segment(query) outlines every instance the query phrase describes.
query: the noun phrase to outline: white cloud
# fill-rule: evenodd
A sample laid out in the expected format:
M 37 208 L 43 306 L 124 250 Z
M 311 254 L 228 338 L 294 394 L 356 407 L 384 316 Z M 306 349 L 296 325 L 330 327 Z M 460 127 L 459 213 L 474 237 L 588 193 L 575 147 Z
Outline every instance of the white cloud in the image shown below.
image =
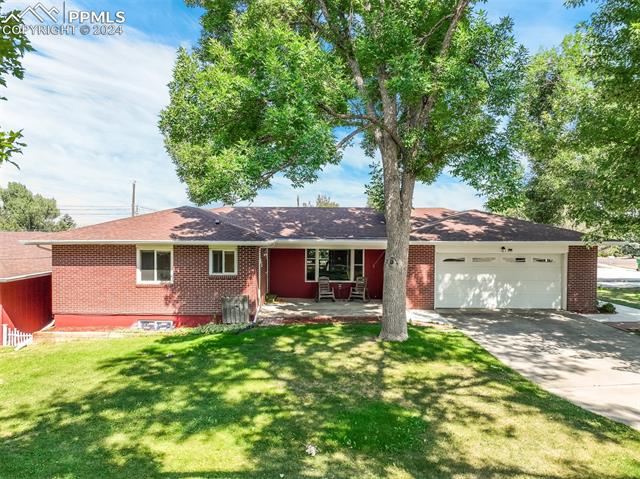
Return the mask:
M 482 197 L 478 195 L 476 190 L 469 186 L 462 183 L 444 182 L 440 181 L 430 185 L 417 184 L 415 189 L 413 202 L 416 207 L 442 207 L 460 211 L 470 209 L 483 209 L 483 205 L 486 200 Z
M 168 101 L 167 86 L 175 56 L 175 49 L 149 40 L 134 30 L 128 29 L 122 37 L 34 36 L 30 39 L 37 52 L 27 54 L 23 61 L 27 76 L 22 80 L 10 79 L 5 94 L 9 101 L 0 103 L 0 123 L 4 128 L 23 129 L 26 146 L 23 155 L 16 157 L 20 170 L 5 164 L 0 168 L 0 184 L 5 185 L 9 181 L 20 181 L 36 192 L 55 197 L 60 205 L 117 205 L 125 207 L 130 201 L 131 180 L 137 180 L 139 204 L 152 208 L 159 209 L 187 203 L 186 196 L 164 147 L 157 125 L 159 111 Z M 111 219 L 102 213 L 94 216 L 76 215 L 77 222 L 85 224 Z M 126 215 L 126 209 L 111 212 Z

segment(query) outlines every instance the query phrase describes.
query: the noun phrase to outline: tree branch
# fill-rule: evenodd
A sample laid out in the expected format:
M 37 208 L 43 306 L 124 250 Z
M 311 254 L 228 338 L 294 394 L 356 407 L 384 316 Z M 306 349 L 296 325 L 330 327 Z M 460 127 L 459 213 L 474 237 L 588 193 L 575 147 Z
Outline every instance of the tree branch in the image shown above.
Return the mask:
M 455 13 L 451 13 L 442 17 L 425 35 L 420 38 L 418 42 L 420 45 L 424 45 L 429 39 L 445 21 L 453 17 Z
M 364 125 L 354 130 L 340 140 L 336 145 L 336 149 L 340 149 L 348 144 L 354 137 L 370 128 L 372 126 L 370 125 Z
M 452 15 L 451 21 L 442 42 L 439 54 L 440 59 L 444 58 L 448 54 L 455 31 L 463 15 L 471 0 L 459 0 Z M 423 127 L 427 121 L 430 114 L 435 104 L 437 97 L 437 92 L 433 92 L 423 98 L 422 105 L 417 115 L 415 127 Z M 416 141 L 411 151 L 411 159 L 414 156 L 420 143 Z M 437 65 L 433 76 L 436 83 L 441 70 Z
M 401 140 L 395 131 L 378 118 L 360 114 L 352 114 L 350 113 L 344 114 L 336 112 L 326 105 L 320 104 L 319 108 L 323 110 L 335 118 L 348 121 L 365 121 L 369 123 L 365 125 L 360 124 L 352 125 L 355 126 L 369 127 L 373 126 L 377 129 L 381 129 L 387 132 L 397 146 L 404 152 L 404 147 Z

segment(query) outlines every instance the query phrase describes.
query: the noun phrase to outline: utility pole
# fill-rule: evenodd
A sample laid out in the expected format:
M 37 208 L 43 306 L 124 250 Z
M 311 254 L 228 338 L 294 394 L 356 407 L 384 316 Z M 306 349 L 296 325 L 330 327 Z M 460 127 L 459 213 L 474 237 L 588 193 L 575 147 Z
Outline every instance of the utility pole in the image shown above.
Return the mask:
M 131 211 L 131 215 L 132 217 L 136 215 L 136 181 L 134 180 L 132 184 L 132 192 Z

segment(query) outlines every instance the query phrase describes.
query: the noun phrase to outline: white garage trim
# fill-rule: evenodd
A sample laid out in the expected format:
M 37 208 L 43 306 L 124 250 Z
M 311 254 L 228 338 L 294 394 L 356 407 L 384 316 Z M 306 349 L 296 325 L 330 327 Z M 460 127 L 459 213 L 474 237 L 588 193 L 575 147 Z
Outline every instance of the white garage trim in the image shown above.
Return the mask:
M 451 251 L 437 251 L 435 261 L 435 284 L 434 299 L 436 308 L 486 308 L 491 309 L 516 308 L 566 309 L 566 254 L 562 252 L 532 251 L 525 252 L 509 250 L 478 251 L 478 248 L 459 248 Z

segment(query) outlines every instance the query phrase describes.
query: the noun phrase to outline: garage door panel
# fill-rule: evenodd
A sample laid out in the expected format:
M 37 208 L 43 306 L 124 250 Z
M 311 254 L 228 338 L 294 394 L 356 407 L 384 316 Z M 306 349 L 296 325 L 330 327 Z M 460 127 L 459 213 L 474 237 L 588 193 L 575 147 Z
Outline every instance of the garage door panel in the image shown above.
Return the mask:
M 495 255 L 464 255 L 448 254 L 438 255 L 436 267 L 436 307 L 449 308 L 546 308 L 558 309 L 562 307 L 562 255 L 529 255 L 502 257 Z M 456 257 L 465 259 L 465 261 L 448 262 L 443 260 Z

